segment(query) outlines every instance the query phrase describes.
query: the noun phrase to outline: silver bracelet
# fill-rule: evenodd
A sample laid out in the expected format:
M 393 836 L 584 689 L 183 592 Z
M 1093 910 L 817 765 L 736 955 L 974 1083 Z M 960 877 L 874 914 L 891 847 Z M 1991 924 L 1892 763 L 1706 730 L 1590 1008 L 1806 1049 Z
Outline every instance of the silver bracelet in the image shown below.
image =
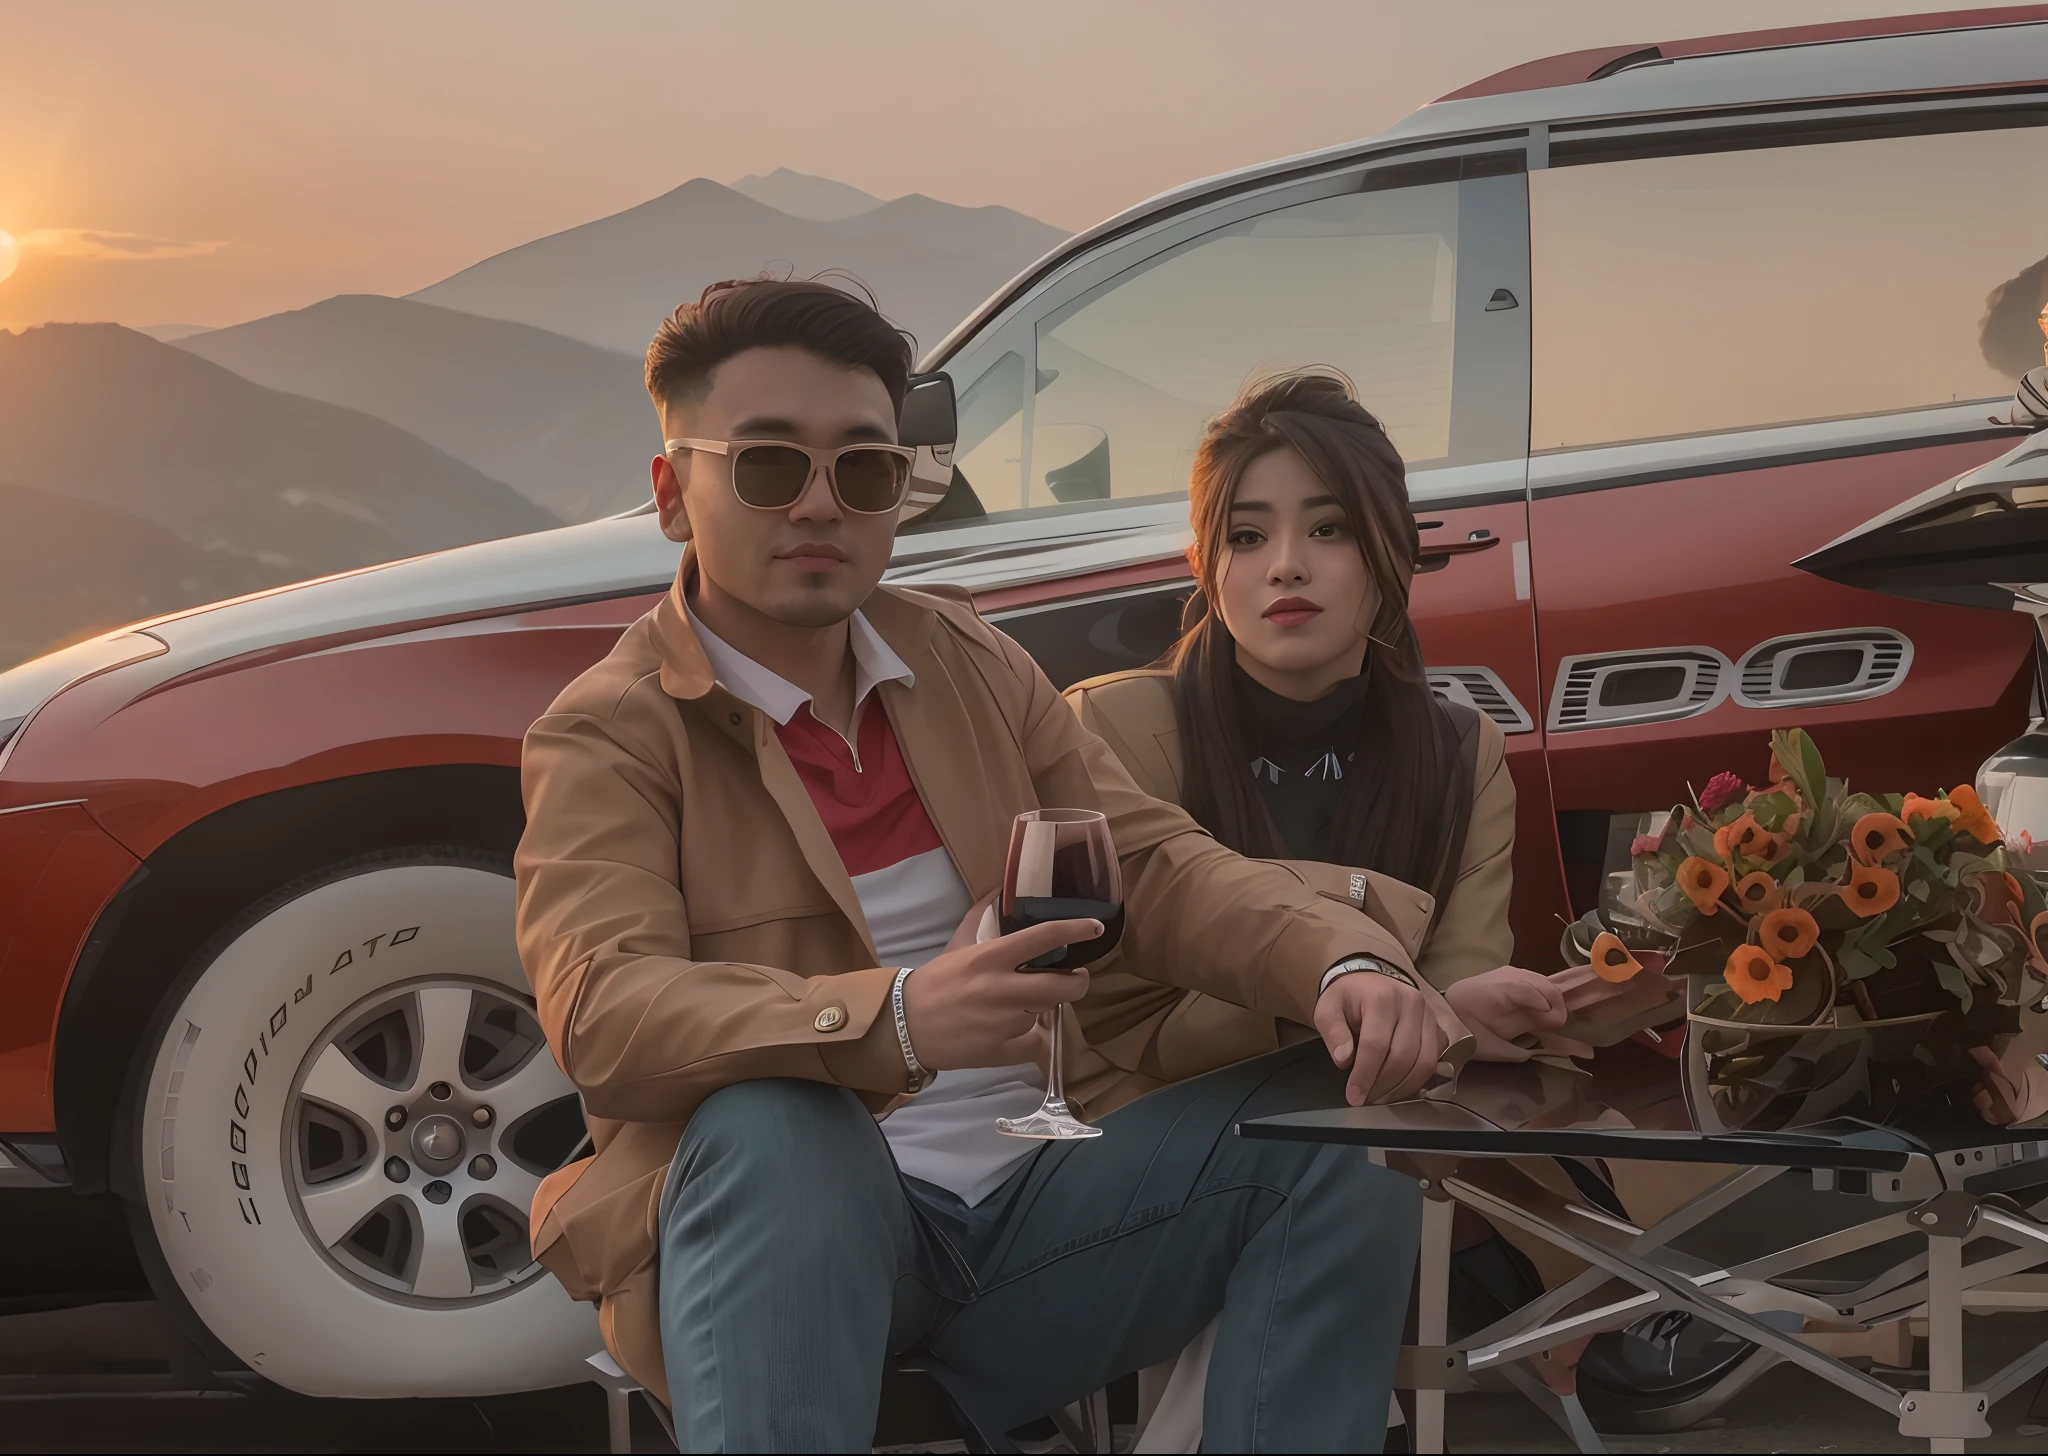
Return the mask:
M 936 1074 L 923 1067 L 916 1056 L 908 1030 L 903 993 L 904 985 L 915 967 L 901 967 L 893 980 L 890 998 L 899 1045 L 908 1071 L 909 1091 L 914 1094 L 925 1090 L 935 1078 Z
M 1412 977 L 1399 969 L 1387 965 L 1374 957 L 1359 955 L 1349 957 L 1333 966 L 1325 973 L 1319 986 L 1318 995 L 1328 990 L 1330 985 L 1345 974 L 1362 971 L 1376 973 L 1397 981 L 1414 989 L 1417 985 Z

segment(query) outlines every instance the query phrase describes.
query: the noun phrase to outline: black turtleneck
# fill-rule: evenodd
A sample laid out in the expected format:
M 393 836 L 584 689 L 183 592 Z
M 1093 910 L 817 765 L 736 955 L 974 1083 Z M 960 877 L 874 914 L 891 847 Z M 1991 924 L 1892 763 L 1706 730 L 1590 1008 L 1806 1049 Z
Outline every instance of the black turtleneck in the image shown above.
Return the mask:
M 1339 683 L 1322 697 L 1308 703 L 1282 697 L 1256 682 L 1239 667 L 1232 668 L 1254 756 L 1250 768 L 1265 806 L 1279 833 L 1288 858 L 1333 860 L 1330 839 L 1346 775 L 1356 771 L 1355 755 L 1361 736 L 1367 675 L 1363 673 Z

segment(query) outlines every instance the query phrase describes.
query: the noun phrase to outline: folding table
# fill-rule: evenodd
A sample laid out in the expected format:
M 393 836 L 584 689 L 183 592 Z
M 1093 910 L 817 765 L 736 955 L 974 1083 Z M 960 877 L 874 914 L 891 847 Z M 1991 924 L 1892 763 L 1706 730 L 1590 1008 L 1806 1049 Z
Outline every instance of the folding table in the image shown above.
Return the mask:
M 1474 1376 L 1496 1370 L 1542 1405 L 1547 1392 L 1517 1362 L 1578 1338 L 1622 1327 L 1662 1310 L 1681 1310 L 1711 1322 L 1897 1416 L 1901 1434 L 1928 1439 L 1932 1451 L 1962 1451 L 1967 1437 L 1989 1437 L 1989 1407 L 2048 1366 L 2046 1342 L 1975 1385 L 1964 1380 L 1962 1314 L 1969 1310 L 2048 1309 L 2048 1252 L 2048 1128 L 1999 1129 L 1978 1124 L 1930 1134 L 1845 1120 L 1786 1131 L 1721 1134 L 1632 1126 L 1624 1115 L 1592 1103 L 1571 1110 L 1563 1125 L 1520 1126 L 1500 1112 L 1526 1116 L 1540 1099 L 1499 1095 L 1498 1076 L 1518 1069 L 1473 1067 L 1455 1099 L 1309 1112 L 1240 1123 L 1241 1136 L 1357 1145 L 1418 1180 L 1425 1195 L 1416 1346 L 1404 1348 L 1398 1386 L 1416 1392 L 1416 1451 L 1442 1451 L 1445 1393 L 1471 1388 Z M 1464 1160 L 1513 1157 L 1726 1164 L 1731 1174 L 1646 1229 L 1535 1185 L 1510 1200 L 1461 1176 Z M 1462 1203 L 1501 1228 L 1516 1228 L 1586 1263 L 1588 1269 L 1507 1317 L 1455 1345 L 1445 1339 L 1452 1215 Z M 1860 1199 L 1859 1222 L 1724 1266 L 1674 1249 L 1673 1243 L 1775 1178 L 1804 1174 L 1815 1191 Z M 1901 1389 L 1818 1348 L 1816 1343 L 1758 1317 L 1775 1311 L 1851 1330 L 1924 1317 L 1928 1327 L 1928 1389 Z M 1815 1278 L 1816 1267 L 1908 1237 L 1911 1243 L 1852 1280 Z M 1575 1397 L 1553 1401 L 1551 1412 L 1586 1451 L 1602 1449 Z M 2032 1187 L 2038 1202 L 2028 1207 L 2011 1192 Z

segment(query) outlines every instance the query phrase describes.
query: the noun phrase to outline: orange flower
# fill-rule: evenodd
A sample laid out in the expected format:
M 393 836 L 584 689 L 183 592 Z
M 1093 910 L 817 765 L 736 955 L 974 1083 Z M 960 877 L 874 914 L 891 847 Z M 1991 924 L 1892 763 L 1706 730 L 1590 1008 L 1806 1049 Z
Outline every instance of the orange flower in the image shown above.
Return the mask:
M 1593 970 L 1602 980 L 1619 983 L 1632 979 L 1643 967 L 1615 934 L 1602 931 L 1591 946 L 1590 961 Z
M 1909 825 L 1917 818 L 1941 819 L 1952 822 L 1959 818 L 1962 812 L 1959 806 L 1947 800 L 1926 798 L 1909 792 L 1905 797 L 1901 816 Z
M 1865 865 L 1875 865 L 1910 848 L 1911 837 L 1905 821 L 1889 813 L 1876 812 L 1863 815 L 1857 820 L 1848 841 L 1855 860 Z
M 1790 961 L 1806 954 L 1817 944 L 1819 929 L 1814 917 L 1805 909 L 1790 907 L 1775 910 L 1764 916 L 1759 931 L 1759 940 L 1762 948 L 1778 961 Z
M 1842 893 L 1845 901 L 1859 917 L 1869 918 L 1890 909 L 1899 900 L 1900 886 L 1897 875 L 1884 868 L 1853 862 L 1849 864 L 1850 878 Z
M 1716 904 L 1729 885 L 1729 876 L 1721 866 L 1703 858 L 1689 857 L 1680 865 L 1676 877 L 1678 885 L 1702 914 L 1716 914 Z
M 1775 909 L 1781 900 L 1781 891 L 1777 882 L 1768 872 L 1756 871 L 1745 876 L 1734 884 L 1735 899 L 1746 913 L 1753 916 Z
M 1987 846 L 1999 845 L 2002 837 L 1998 826 L 1988 813 L 1972 786 L 1962 785 L 1949 792 L 1949 803 L 1960 811 L 1954 822 L 1958 832 L 1966 834 Z
M 1765 1000 L 1776 1002 L 1793 985 L 1793 974 L 1789 967 L 1774 960 L 1762 947 L 1745 944 L 1736 948 L 1729 956 L 1724 969 L 1724 981 L 1746 1005 Z
M 2024 896 L 2018 881 L 2008 872 L 1988 872 L 1977 877 L 1984 899 L 1982 918 L 1989 923 L 2021 925 L 2020 907 L 2024 905 Z
M 1784 855 L 1785 841 L 1763 828 L 1749 811 L 1714 834 L 1716 853 L 1725 861 L 1732 862 L 1736 856 L 1769 862 Z

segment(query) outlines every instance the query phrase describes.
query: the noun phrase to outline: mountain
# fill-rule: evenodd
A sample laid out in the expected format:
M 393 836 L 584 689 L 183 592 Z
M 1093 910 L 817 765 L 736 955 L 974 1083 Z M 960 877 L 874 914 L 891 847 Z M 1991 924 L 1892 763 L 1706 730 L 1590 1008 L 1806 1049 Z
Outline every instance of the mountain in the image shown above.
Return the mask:
M 398 426 L 516 490 L 565 520 L 582 521 L 624 510 L 647 499 L 649 460 L 662 449 L 660 427 L 641 383 L 641 360 L 529 326 L 407 300 L 346 294 L 312 306 L 178 341 L 178 346 L 258 384 L 361 411 Z
M 251 558 L 193 546 L 165 527 L 111 507 L 0 483 L 0 517 L 9 527 L 0 534 L 0 670 L 66 643 L 137 620 L 278 584 L 288 576 Z
M 718 183 L 700 177 L 635 208 L 500 253 L 410 296 L 417 301 L 537 327 L 623 352 L 641 355 L 661 318 L 717 280 L 755 275 L 769 268 L 805 277 L 834 267 L 851 273 L 872 290 L 883 312 L 929 348 L 993 291 L 1066 236 L 1058 229 L 1003 207 L 961 208 L 913 194 L 839 221 L 819 221 L 792 216 Z
M 190 544 L 249 556 L 288 577 L 315 575 L 457 544 L 541 529 L 560 522 L 510 488 L 397 427 L 353 410 L 261 387 L 205 359 L 112 324 L 52 324 L 0 337 L 0 479 L 72 500 L 113 507 L 167 528 Z
M 173 323 L 143 326 L 136 326 L 135 330 L 161 342 L 173 342 L 212 331 L 212 326 Z
M 838 221 L 870 211 L 883 205 L 882 200 L 844 183 L 800 173 L 778 167 L 774 172 L 765 175 L 751 174 L 730 184 L 732 189 L 794 217 L 818 221 Z

